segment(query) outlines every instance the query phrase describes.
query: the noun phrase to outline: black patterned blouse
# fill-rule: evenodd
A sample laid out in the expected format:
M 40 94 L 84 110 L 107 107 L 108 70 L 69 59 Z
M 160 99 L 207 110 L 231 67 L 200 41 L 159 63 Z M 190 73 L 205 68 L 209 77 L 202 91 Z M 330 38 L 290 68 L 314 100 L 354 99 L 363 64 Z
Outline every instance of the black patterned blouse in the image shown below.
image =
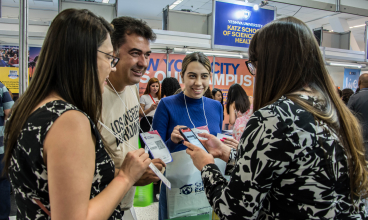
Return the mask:
M 363 201 L 359 201 L 355 211 L 350 199 L 350 181 L 347 164 L 347 156 L 334 131 L 321 122 L 315 122 L 314 117 L 300 106 L 283 96 L 278 101 L 255 112 L 250 119 L 243 134 L 236 154 L 231 154 L 227 169 L 227 171 L 232 171 L 229 183 L 222 175 L 216 165 L 212 164 L 205 166 L 202 171 L 202 177 L 207 197 L 212 207 L 221 219 L 237 220 L 242 219 L 299 219 L 365 219 L 366 215 Z M 316 104 L 314 98 L 306 96 L 300 96 Z
M 64 113 L 70 110 L 79 110 L 74 106 L 63 101 L 58 100 L 47 103 L 31 114 L 27 120 L 22 130 L 16 146 L 13 150 L 9 169 L 11 182 L 14 188 L 16 203 L 18 207 L 17 214 L 17 219 L 35 219 L 40 220 L 47 219 L 51 219 L 36 203 L 34 199 L 38 200 L 50 211 L 50 204 L 48 186 L 48 176 L 47 169 L 43 159 L 43 143 L 47 133 L 56 119 Z M 91 187 L 91 191 L 90 198 L 92 199 L 97 195 L 111 182 L 114 177 L 114 166 L 113 162 L 105 150 L 98 130 L 90 118 L 86 115 L 90 122 L 92 132 L 96 139 L 96 152 L 94 178 Z M 122 219 L 122 214 L 119 205 L 114 211 L 112 215 L 109 219 Z

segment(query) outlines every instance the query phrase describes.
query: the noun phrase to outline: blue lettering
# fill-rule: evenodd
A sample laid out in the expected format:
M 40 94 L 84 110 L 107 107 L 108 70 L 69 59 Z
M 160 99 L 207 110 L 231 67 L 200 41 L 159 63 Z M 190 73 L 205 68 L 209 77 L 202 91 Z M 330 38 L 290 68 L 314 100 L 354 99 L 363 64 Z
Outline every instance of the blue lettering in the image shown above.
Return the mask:
M 230 63 L 224 63 L 224 64 L 226 67 L 226 74 L 230 73 L 229 72 L 229 66 L 232 64 Z
M 174 66 L 175 70 L 178 72 L 182 71 L 180 70 L 182 69 L 179 69 L 177 65 L 179 64 L 177 63 L 182 63 L 182 60 L 179 59 L 175 61 Z
M 236 75 L 237 71 L 237 69 L 240 65 L 241 64 L 237 64 L 236 67 L 233 63 L 232 65 L 234 69 L 234 75 Z
M 155 65 L 154 61 L 152 57 L 149 61 L 148 67 L 147 70 L 150 71 L 151 65 L 153 67 L 153 71 L 157 71 L 158 66 L 159 62 L 159 59 L 156 59 L 156 63 Z
M 216 69 L 213 65 L 213 63 L 211 63 L 211 67 L 213 70 L 217 70 Z M 217 62 L 215 62 L 216 67 L 217 66 L 219 66 L 221 65 Z M 220 73 L 220 71 L 218 70 L 214 72 L 215 74 Z
M 175 60 L 174 59 L 169 62 L 169 66 L 168 71 L 171 71 L 171 67 Z M 164 60 L 164 61 L 167 65 L 167 60 L 165 59 Z

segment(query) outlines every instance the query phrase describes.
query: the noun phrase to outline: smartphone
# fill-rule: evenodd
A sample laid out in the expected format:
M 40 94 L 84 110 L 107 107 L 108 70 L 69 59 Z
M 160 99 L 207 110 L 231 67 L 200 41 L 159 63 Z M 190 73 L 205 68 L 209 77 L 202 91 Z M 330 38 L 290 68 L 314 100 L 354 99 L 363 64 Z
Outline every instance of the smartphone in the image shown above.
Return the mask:
M 205 147 L 204 147 L 200 141 L 191 129 L 187 127 L 183 127 L 185 128 L 179 128 L 179 131 L 181 135 L 182 135 L 184 139 L 194 145 L 203 149 L 207 152 L 208 152 Z

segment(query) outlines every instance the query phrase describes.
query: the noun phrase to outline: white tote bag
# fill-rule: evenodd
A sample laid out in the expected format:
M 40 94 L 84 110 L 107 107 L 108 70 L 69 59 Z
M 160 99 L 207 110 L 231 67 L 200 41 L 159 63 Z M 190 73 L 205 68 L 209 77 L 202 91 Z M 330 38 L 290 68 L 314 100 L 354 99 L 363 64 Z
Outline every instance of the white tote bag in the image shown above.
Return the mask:
M 169 219 L 173 218 L 191 216 L 201 215 L 210 213 L 212 210 L 205 193 L 201 177 L 201 173 L 194 165 L 189 155 L 184 150 L 178 152 L 172 153 L 173 162 L 167 164 L 166 171 L 166 177 L 171 183 L 172 188 L 171 189 L 166 188 L 167 200 L 167 213 Z M 224 174 L 226 163 L 219 159 L 215 159 L 215 163 L 220 169 L 223 175 Z

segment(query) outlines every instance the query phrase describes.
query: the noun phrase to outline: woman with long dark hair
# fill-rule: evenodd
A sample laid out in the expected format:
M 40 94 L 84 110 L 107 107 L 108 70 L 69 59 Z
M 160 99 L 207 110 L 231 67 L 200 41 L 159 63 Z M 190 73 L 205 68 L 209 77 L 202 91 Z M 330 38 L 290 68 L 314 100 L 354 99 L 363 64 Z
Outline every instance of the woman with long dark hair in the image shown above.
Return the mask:
M 324 65 L 324 61 L 314 35 L 304 22 L 292 17 L 286 17 L 274 21 L 257 31 L 251 41 L 249 49 L 249 59 L 246 63 L 250 72 L 255 76 L 254 112 L 247 125 L 237 151 L 231 150 L 211 135 L 199 135 L 209 139 L 202 142 L 211 154 L 189 143 L 185 144 L 194 164 L 202 173 L 202 178 L 207 197 L 214 210 L 221 219 L 366 219 L 367 215 L 363 199 L 367 198 L 368 183 L 367 166 L 364 156 L 364 149 L 360 126 L 357 120 L 338 96 L 335 88 Z M 219 157 L 228 163 L 227 170 L 233 170 L 229 182 L 223 177 L 214 162 L 214 157 Z
M 9 174 L 14 190 L 17 207 L 17 219 L 49 219 L 52 212 L 52 219 L 122 219 L 123 214 L 119 204 L 126 193 L 142 175 L 148 167 L 150 160 L 143 149 L 129 152 L 116 174 L 114 164 L 104 147 L 104 142 L 97 127 L 101 114 L 103 85 L 111 71 L 116 71 L 115 67 L 119 59 L 113 56 L 113 47 L 110 39 L 111 25 L 103 19 L 86 10 L 67 9 L 58 14 L 52 22 L 45 38 L 32 81 L 26 91 L 20 98 L 12 110 L 12 114 L 5 128 L 5 173 Z
M 178 94 L 162 99 L 156 111 L 153 123 L 153 129 L 157 131 L 165 142 L 168 148 L 171 153 L 185 150 L 186 146 L 182 145 L 183 137 L 179 132 L 179 128 L 188 127 L 193 129 L 206 126 L 210 134 L 221 133 L 223 119 L 222 108 L 220 103 L 212 99 L 204 97 L 204 93 L 208 89 L 211 76 L 211 63 L 207 56 L 200 52 L 195 52 L 187 55 L 183 60 L 181 75 L 184 86 L 184 91 Z M 159 220 L 168 219 L 166 195 L 166 187 L 162 186 L 160 194 L 159 209 Z M 169 170 L 175 160 L 167 165 L 167 170 Z M 175 206 L 181 206 L 177 204 L 171 204 Z
M 253 107 L 249 97 L 244 90 L 239 84 L 233 84 L 229 89 L 227 97 L 227 102 L 226 107 L 227 113 L 229 116 L 229 122 L 233 127 L 233 136 L 238 142 L 242 135 L 248 121 L 250 117 L 253 112 Z

